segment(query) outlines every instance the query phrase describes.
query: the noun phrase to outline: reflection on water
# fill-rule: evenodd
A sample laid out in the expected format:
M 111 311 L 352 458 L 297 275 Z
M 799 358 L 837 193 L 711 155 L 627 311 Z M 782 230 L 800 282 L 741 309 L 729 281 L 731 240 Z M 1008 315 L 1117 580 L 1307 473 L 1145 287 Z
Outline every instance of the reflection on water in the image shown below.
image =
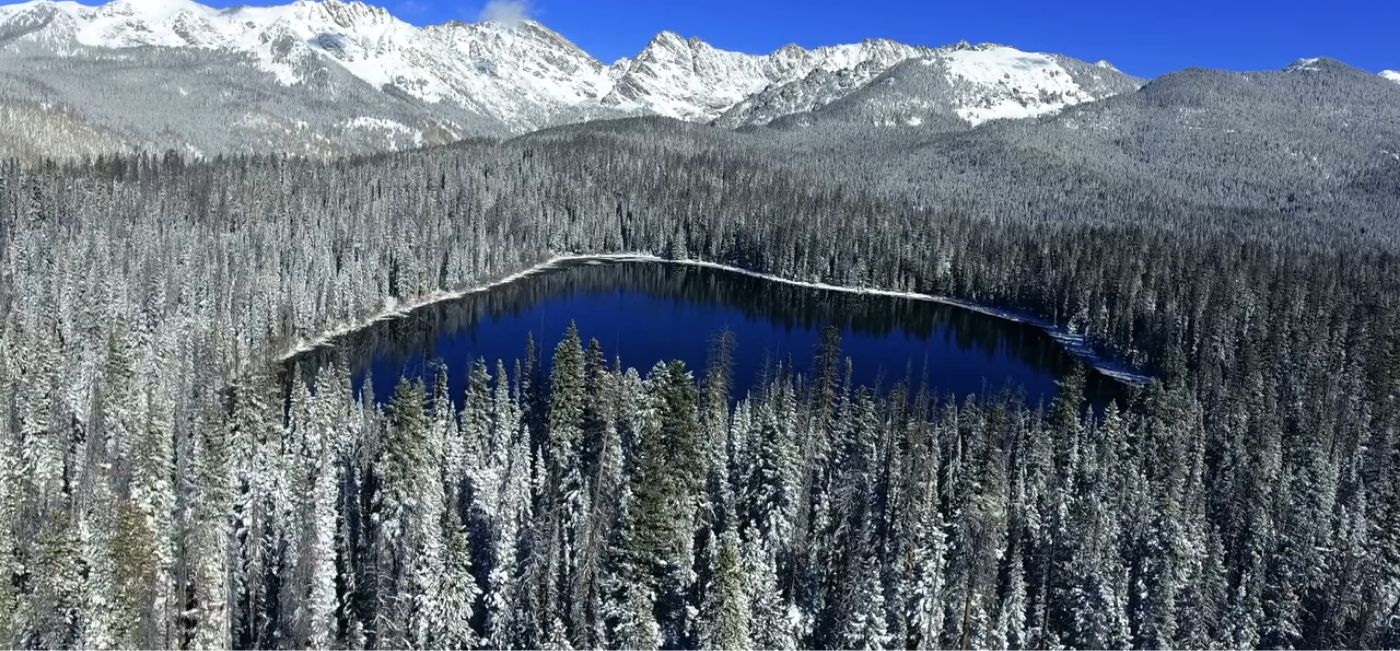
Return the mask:
M 831 323 L 843 329 L 843 352 L 851 359 L 853 379 L 859 384 L 889 386 L 897 382 L 959 397 L 1010 390 L 1022 394 L 1030 405 L 1051 399 L 1057 380 L 1073 359 L 1037 328 L 934 302 L 813 289 L 770 281 L 721 270 L 669 263 L 592 261 L 552 269 L 463 299 L 430 305 L 398 319 L 379 322 L 300 358 L 304 373 L 340 356 L 353 370 L 357 392 L 369 373 L 382 400 L 401 376 L 418 376 L 438 362 L 447 365 L 454 397 L 463 395 L 470 362 L 481 356 L 491 364 L 523 358 L 527 333 L 533 333 L 545 364 L 571 320 L 576 322 L 584 339 L 599 339 L 608 357 L 645 371 L 660 360 L 681 359 L 701 377 L 714 335 L 728 328 L 737 340 L 733 377 L 738 397 L 761 382 L 765 373 L 779 362 L 803 374 L 810 369 L 822 328 Z M 1093 374 L 1088 389 L 1098 404 L 1122 391 L 1116 383 Z

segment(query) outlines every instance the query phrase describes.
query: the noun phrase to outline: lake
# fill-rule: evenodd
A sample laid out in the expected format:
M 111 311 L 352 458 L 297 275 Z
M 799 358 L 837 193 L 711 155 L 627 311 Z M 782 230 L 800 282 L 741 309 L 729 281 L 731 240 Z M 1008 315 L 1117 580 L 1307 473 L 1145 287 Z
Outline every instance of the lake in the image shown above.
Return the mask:
M 352 370 L 357 395 L 367 377 L 372 378 L 378 400 L 386 400 L 401 377 L 420 377 L 441 363 L 447 365 L 453 398 L 461 400 L 472 360 L 484 357 L 493 370 L 497 358 L 509 366 L 525 356 L 527 334 L 533 335 L 545 367 L 572 320 L 585 341 L 597 338 L 610 362 L 617 359 L 645 374 L 655 363 L 679 358 L 702 379 L 714 338 L 727 328 L 735 337 L 733 376 L 736 398 L 761 385 L 766 373 L 780 363 L 804 375 L 811 369 L 823 328 L 831 324 L 841 328 L 843 353 L 853 361 L 852 376 L 857 384 L 887 388 L 898 382 L 961 398 L 1009 390 L 1022 394 L 1028 404 L 1048 403 L 1057 390 L 1056 382 L 1075 359 L 1040 328 L 933 301 L 812 288 L 776 282 L 726 270 L 667 262 L 594 260 L 563 263 L 485 291 L 419 308 L 400 318 L 380 321 L 297 358 L 308 377 L 318 365 L 341 356 Z M 1118 383 L 1091 370 L 1088 391 L 1092 402 L 1101 405 L 1125 392 Z

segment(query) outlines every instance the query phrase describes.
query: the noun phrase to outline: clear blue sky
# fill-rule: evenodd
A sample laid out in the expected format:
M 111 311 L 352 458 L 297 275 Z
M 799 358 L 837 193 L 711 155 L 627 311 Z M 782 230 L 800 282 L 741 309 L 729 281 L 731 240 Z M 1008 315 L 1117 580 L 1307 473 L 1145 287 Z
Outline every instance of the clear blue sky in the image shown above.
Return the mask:
M 782 0 L 528 0 L 523 6 L 530 16 L 558 31 L 605 62 L 637 53 L 657 31 L 667 29 L 688 36 L 698 36 L 718 47 L 751 52 L 768 52 L 790 42 L 811 46 L 855 41 L 868 37 L 886 37 L 917 44 L 938 45 L 962 40 L 999 42 L 1029 50 L 1058 52 L 1092 61 L 1104 58 L 1130 73 L 1149 77 L 1190 66 L 1247 70 L 1276 69 L 1305 56 L 1330 56 L 1367 70 L 1400 69 L 1400 0 Z M 409 22 L 424 24 L 456 19 L 476 20 L 486 8 L 487 0 L 373 0 Z M 248 4 L 251 0 L 213 0 L 218 5 Z M 498 9 L 512 10 L 511 0 L 495 0 Z M 256 4 L 274 4 L 290 0 L 256 0 Z

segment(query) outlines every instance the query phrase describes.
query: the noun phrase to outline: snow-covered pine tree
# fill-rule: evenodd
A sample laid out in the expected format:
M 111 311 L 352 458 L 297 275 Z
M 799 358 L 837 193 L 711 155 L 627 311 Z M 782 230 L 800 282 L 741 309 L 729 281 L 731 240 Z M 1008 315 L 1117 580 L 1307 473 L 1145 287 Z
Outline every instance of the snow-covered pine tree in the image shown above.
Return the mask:
M 231 644 L 232 615 L 229 601 L 232 551 L 230 526 L 233 503 L 233 476 L 226 414 L 208 408 L 199 413 L 193 458 L 187 470 L 195 476 L 190 520 L 186 534 L 186 577 L 192 597 L 184 617 L 190 629 L 188 644 L 190 648 L 207 649 L 229 648 Z
M 422 383 L 404 380 L 398 386 L 389 405 L 390 422 L 379 465 L 381 487 L 377 515 L 379 522 L 376 639 L 376 645 L 395 647 L 428 643 L 427 634 L 437 586 L 436 576 L 441 564 L 441 516 L 444 505 L 440 477 L 441 447 L 432 440 L 431 424 L 428 417 L 426 391 Z
M 699 614 L 699 640 L 702 647 L 709 649 L 745 649 L 754 646 L 749 634 L 749 621 L 751 610 L 749 600 L 750 589 L 746 568 L 740 549 L 741 542 L 736 531 L 722 533 L 713 583 Z
M 0 547 L 0 644 L 18 647 L 18 634 L 23 625 L 16 616 L 21 606 L 21 596 L 18 592 L 16 580 L 22 573 L 21 559 L 18 554 L 20 550 L 20 510 L 25 495 L 22 490 L 24 478 L 20 464 L 18 435 L 10 426 L 14 421 L 12 400 L 0 398 L 0 539 L 12 542 Z M 0 326 L 0 395 L 14 396 L 14 379 L 17 372 L 11 350 L 12 324 L 8 321 Z
M 545 496 L 547 523 L 540 529 L 548 535 L 542 543 L 550 547 L 542 556 L 550 565 L 543 579 L 545 617 L 551 629 L 559 629 L 552 623 L 557 619 L 564 624 L 561 631 L 571 641 L 586 645 L 587 623 L 573 618 L 579 584 L 578 574 L 584 548 L 590 505 L 583 456 L 586 404 L 589 400 L 586 357 L 576 324 L 571 322 L 563 339 L 556 348 L 551 365 L 547 422 L 548 437 L 545 451 L 548 474 Z
M 942 648 L 941 638 L 944 628 L 944 617 L 946 606 L 944 579 L 946 544 L 943 519 L 935 498 L 920 505 L 917 515 L 918 521 L 912 554 L 908 569 L 912 574 L 908 620 L 910 624 L 910 642 L 913 647 L 923 649 Z M 930 491 L 930 499 L 936 495 L 936 491 Z
M 746 573 L 749 578 L 749 600 L 752 610 L 749 629 L 752 644 L 755 648 L 787 651 L 798 648 L 798 642 L 794 633 L 790 607 L 783 597 L 778 575 L 775 554 L 760 541 L 751 541 L 746 544 L 748 552 L 745 559 Z
M 29 596 L 34 605 L 30 631 L 25 637 L 26 646 L 37 648 L 70 648 L 76 646 L 82 635 L 83 579 L 78 536 L 72 523 L 72 518 L 64 509 L 55 512 L 42 531 L 31 570 L 34 590 Z
M 336 419 L 345 409 L 334 403 L 336 395 L 331 386 L 334 380 L 322 374 L 316 382 L 319 393 L 311 399 L 310 419 L 302 433 L 304 454 L 302 472 L 307 484 L 306 502 L 301 509 L 306 518 L 303 527 L 305 578 L 301 640 L 310 648 L 329 648 L 339 643 L 336 633 L 337 589 L 338 573 L 336 539 L 339 529 L 337 516 L 341 478 L 335 446 L 338 429 Z
M 480 590 L 474 577 L 470 545 L 466 529 L 462 524 L 456 508 L 448 508 L 445 516 L 443 562 L 438 574 L 439 582 L 435 605 L 437 610 L 431 615 L 432 631 L 429 644 L 434 647 L 468 649 L 478 646 L 478 637 L 472 625 Z
M 114 603 L 117 590 L 112 551 L 116 507 L 109 482 L 106 464 L 97 467 L 89 466 L 89 493 L 78 523 L 80 550 L 85 580 L 82 630 L 77 646 L 89 649 L 107 649 L 116 647 L 115 633 Z M 0 469 L 4 464 L 4 453 L 0 451 Z
M 851 573 L 847 577 L 846 593 L 839 595 L 841 620 L 837 623 L 837 646 L 849 649 L 885 649 L 893 643 L 889 636 L 883 586 L 878 563 L 874 553 L 865 546 L 866 551 L 858 553 L 852 561 Z
M 796 451 L 788 430 L 780 421 L 780 415 L 775 405 L 765 400 L 755 408 L 755 423 L 751 436 L 755 439 L 747 445 L 748 465 L 743 485 L 743 503 L 748 513 L 747 522 L 761 539 L 775 545 L 785 545 L 792 533 L 792 513 L 796 505 L 796 487 L 791 480 L 793 467 L 797 464 Z
M 603 605 L 608 547 L 618 521 L 618 493 L 624 482 L 624 456 L 617 424 L 616 379 L 608 367 L 600 343 L 594 338 L 589 345 L 586 362 L 587 394 L 583 423 L 584 441 L 582 465 L 589 469 L 589 511 L 585 524 L 574 583 L 571 587 L 570 619 L 579 630 L 579 647 L 600 647 L 608 637 Z

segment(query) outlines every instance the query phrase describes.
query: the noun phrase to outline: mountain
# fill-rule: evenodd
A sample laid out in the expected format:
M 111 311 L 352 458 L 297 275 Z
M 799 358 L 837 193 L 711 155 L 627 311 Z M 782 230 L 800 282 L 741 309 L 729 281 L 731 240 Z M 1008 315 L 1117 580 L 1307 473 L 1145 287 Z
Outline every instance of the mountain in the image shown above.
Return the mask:
M 837 106 L 777 121 L 813 120 L 823 128 L 766 128 L 736 132 L 652 118 L 597 122 L 547 130 L 515 139 L 519 145 L 580 150 L 585 143 L 608 153 L 611 143 L 682 157 L 704 152 L 705 164 L 716 170 L 743 169 L 751 161 L 762 161 L 772 175 L 800 187 L 840 186 L 842 194 L 905 200 L 947 216 L 973 216 L 995 223 L 1012 217 L 1061 224 L 1124 224 L 1147 231 L 1176 228 L 1189 232 L 1224 231 L 1232 237 L 1311 241 L 1323 232 L 1369 242 L 1400 243 L 1400 225 L 1395 218 L 1396 188 L 1400 186 L 1400 85 L 1332 59 L 1303 60 L 1282 70 L 1244 73 L 1195 68 L 1163 75 L 1130 92 L 1027 119 L 986 121 L 975 128 L 886 127 L 824 116 Z M 592 182 L 612 193 L 626 192 L 624 187 L 607 187 L 601 171 Z M 605 152 L 594 167 L 606 171 Z M 895 69 L 924 65 L 914 60 Z
M 0 133 L 5 154 L 72 156 L 122 150 L 175 148 L 197 154 L 275 150 L 312 155 L 381 151 L 448 142 L 471 136 L 503 136 L 592 119 L 652 115 L 739 127 L 822 108 L 855 92 L 909 60 L 926 60 L 955 78 L 953 92 L 924 102 L 960 116 L 962 128 L 990 118 L 1035 115 L 1136 87 L 1136 80 L 1108 68 L 1098 69 L 1112 81 L 1097 85 L 1072 72 L 1090 65 L 1054 55 L 1029 54 L 998 46 L 929 48 L 882 40 L 807 49 L 792 44 L 764 56 L 720 50 L 700 40 L 662 31 L 636 56 L 605 64 L 538 22 L 452 22 L 418 28 L 370 4 L 332 0 L 299 0 L 284 6 L 216 9 L 187 0 L 117 0 L 95 7 L 64 0 L 35 0 L 0 7 Z M 901 92 L 917 96 L 921 89 L 912 85 Z
M 185 0 L 117 0 L 98 7 L 39 0 L 0 9 L 0 41 L 9 50 L 30 54 L 35 50 L 66 59 L 100 58 L 131 49 L 179 50 L 226 56 L 282 87 L 314 85 L 325 75 L 343 71 L 376 91 L 396 93 L 428 106 L 446 105 L 481 117 L 494 128 L 513 131 L 528 130 L 551 122 L 559 111 L 599 98 L 611 84 L 606 67 L 559 35 L 532 21 L 511 27 L 493 22 L 471 24 L 455 22 L 418 29 L 380 8 L 357 2 L 299 0 L 284 6 L 218 10 Z
M 1386 70 L 1379 73 L 1381 77 L 1400 83 L 1400 71 L 1390 70 Z
M 809 127 L 825 121 L 884 126 L 937 127 L 950 130 L 971 127 L 996 119 L 1023 119 L 1056 112 L 1070 106 L 1137 90 L 1142 80 L 1123 74 L 1105 62 L 1090 64 L 1059 55 L 1028 53 L 1001 45 L 958 45 L 895 64 L 875 75 L 873 79 L 845 92 L 826 92 L 831 86 L 822 79 L 816 80 L 817 94 L 834 97 L 826 102 L 809 102 L 816 105 L 808 113 L 793 113 L 779 120 L 779 124 Z M 757 104 L 751 101 L 733 109 L 726 117 Z M 804 96 L 805 91 L 792 91 L 792 96 Z M 845 80 L 828 76 L 840 85 Z M 860 75 L 858 71 L 848 74 L 847 78 Z
M 719 117 L 733 107 L 770 88 L 795 83 L 813 74 L 832 73 L 860 68 L 885 69 L 902 61 L 931 53 L 933 48 L 906 45 L 888 40 L 874 39 L 855 44 L 805 49 L 792 44 L 767 55 L 754 55 L 718 50 L 696 38 L 685 40 L 673 33 L 664 32 L 652 40 L 639 56 L 619 63 L 619 82 L 604 103 L 691 121 L 708 121 Z
M 942 134 L 882 156 L 846 155 L 842 173 L 868 188 L 883 184 L 885 191 L 915 195 L 921 202 L 953 209 L 970 205 L 992 206 L 988 213 L 1033 207 L 1047 218 L 1079 217 L 1150 224 L 1170 218 L 1205 224 L 1213 213 L 1229 216 L 1211 223 L 1229 225 L 1240 233 L 1279 228 L 1305 234 L 1320 223 L 1392 224 L 1395 207 L 1395 188 L 1400 186 L 1400 85 L 1334 60 L 1309 58 L 1279 71 L 1242 73 L 1192 68 L 1158 77 L 1134 92 L 1068 108 L 1054 115 L 1031 120 L 1001 121 L 970 131 Z

